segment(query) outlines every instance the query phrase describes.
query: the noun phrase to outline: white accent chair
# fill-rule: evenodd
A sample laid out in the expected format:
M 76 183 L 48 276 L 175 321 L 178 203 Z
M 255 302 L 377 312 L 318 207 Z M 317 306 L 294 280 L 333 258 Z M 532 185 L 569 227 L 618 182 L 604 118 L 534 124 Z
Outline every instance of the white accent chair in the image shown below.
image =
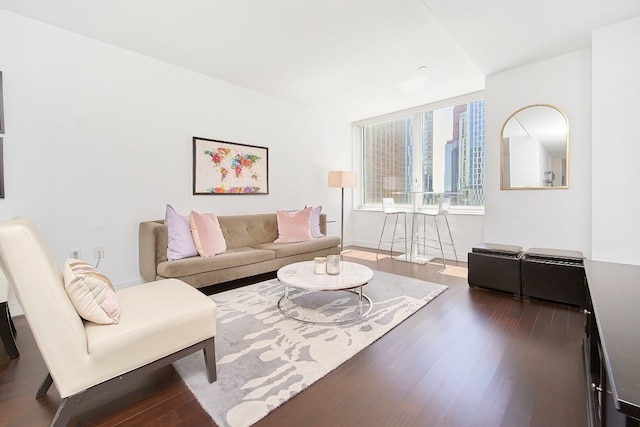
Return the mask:
M 8 283 L 1 269 L 0 270 L 0 337 L 8 354 L 11 358 L 15 358 L 20 354 L 16 346 L 14 338 L 16 334 L 16 330 L 8 306 L 8 292 L 9 290 Z
M 44 243 L 40 234 L 29 220 L 16 219 L 0 223 L 0 264 L 20 303 L 49 373 L 36 393 L 36 398 L 43 397 L 53 382 L 63 399 L 52 422 L 51 426 L 64 426 L 69 422 L 81 401 L 109 390 L 128 380 L 134 380 L 191 353 L 203 350 L 209 383 L 216 380 L 214 337 L 216 333 L 216 305 L 211 299 L 184 282 L 174 279 L 149 282 L 116 291 L 120 312 L 119 324 L 105 325 L 84 321 L 77 313 L 64 288 L 63 275 L 56 260 Z
M 396 241 L 404 242 L 404 252 L 408 257 L 407 239 L 406 212 L 395 208 L 394 198 L 382 198 L 382 209 L 385 215 L 378 246 L 376 254 L 376 260 L 378 259 L 385 231 L 387 220 L 390 215 L 395 215 L 395 220 L 391 241 L 386 243 L 391 243 L 390 252 L 390 256 L 393 256 L 393 246 Z M 404 226 L 404 235 L 400 238 L 396 239 L 396 233 L 399 216 L 403 216 Z

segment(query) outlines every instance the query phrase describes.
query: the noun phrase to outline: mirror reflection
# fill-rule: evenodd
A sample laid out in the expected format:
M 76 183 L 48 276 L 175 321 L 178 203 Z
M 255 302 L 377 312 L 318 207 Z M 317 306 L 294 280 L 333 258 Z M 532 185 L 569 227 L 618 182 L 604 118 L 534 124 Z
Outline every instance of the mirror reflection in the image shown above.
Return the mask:
M 525 107 L 513 113 L 504 123 L 501 133 L 501 189 L 525 189 L 568 188 L 568 121 L 566 115 L 555 106 L 538 104 Z

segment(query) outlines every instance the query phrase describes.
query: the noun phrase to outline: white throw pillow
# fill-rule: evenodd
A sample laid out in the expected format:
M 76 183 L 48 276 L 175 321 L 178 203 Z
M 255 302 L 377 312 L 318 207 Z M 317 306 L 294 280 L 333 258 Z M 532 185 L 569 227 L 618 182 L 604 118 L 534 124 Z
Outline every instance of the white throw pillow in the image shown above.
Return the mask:
M 75 259 L 69 259 L 65 262 L 64 269 L 64 284 L 66 292 L 79 315 L 86 320 L 101 324 L 117 324 L 119 317 L 119 306 L 113 285 L 107 276 L 97 270 L 92 266 L 86 262 Z

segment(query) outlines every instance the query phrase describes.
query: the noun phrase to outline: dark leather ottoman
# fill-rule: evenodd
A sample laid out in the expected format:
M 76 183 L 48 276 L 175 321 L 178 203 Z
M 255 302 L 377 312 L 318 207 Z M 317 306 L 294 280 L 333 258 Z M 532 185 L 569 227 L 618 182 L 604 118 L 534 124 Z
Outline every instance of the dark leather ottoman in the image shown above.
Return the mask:
M 470 287 L 477 287 L 507 292 L 519 296 L 521 295 L 521 266 L 520 261 L 522 254 L 522 248 L 518 246 L 487 243 L 482 243 L 472 247 L 472 252 L 468 253 L 468 282 Z
M 586 307 L 586 286 L 582 252 L 539 248 L 531 248 L 526 251 L 522 258 L 522 297 L 533 297 L 582 307 Z

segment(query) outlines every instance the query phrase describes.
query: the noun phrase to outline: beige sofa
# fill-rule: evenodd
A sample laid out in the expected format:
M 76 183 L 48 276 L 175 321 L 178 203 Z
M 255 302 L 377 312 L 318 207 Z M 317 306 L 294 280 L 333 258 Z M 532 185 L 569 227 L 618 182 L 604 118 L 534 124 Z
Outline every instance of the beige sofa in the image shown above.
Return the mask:
M 314 257 L 340 253 L 340 238 L 332 236 L 319 237 L 310 241 L 291 243 L 273 243 L 278 236 L 277 218 L 275 213 L 227 216 L 217 216 L 227 247 L 226 252 L 210 257 L 194 257 L 169 261 L 167 259 L 168 232 L 163 220 L 145 221 L 140 223 L 139 232 L 139 263 L 141 276 L 147 281 L 169 278 L 177 278 L 197 288 L 275 271 L 281 267 L 295 262 L 313 260 Z M 326 235 L 326 214 L 320 216 L 320 231 Z

